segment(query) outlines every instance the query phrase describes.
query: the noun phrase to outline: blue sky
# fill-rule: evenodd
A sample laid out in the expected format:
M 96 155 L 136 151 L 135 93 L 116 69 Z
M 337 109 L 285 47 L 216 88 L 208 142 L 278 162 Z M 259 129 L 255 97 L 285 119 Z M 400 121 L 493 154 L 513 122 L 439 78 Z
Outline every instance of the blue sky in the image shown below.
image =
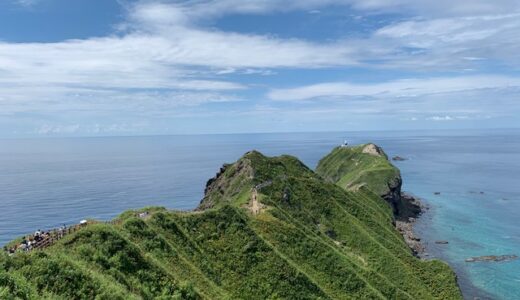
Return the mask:
M 285 1 L 279 0 L 192 0 L 186 1 L 118 0 L 4 0 L 0 2 L 0 137 L 121 135 L 364 130 L 442 129 L 520 127 L 520 101 L 520 2 L 513 0 L 486 1 L 482 0 L 438 1 L 414 0 L 316 0 Z

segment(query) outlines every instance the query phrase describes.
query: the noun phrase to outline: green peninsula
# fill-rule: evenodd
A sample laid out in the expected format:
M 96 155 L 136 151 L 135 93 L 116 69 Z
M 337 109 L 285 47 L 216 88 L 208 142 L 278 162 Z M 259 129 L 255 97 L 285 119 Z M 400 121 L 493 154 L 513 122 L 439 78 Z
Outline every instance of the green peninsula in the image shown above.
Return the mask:
M 436 260 L 426 261 L 416 258 L 394 225 L 400 199 L 382 199 L 387 195 L 400 191 L 400 172 L 392 166 L 380 148 L 364 147 L 339 147 L 322 160 L 315 173 L 293 156 L 267 157 L 256 151 L 248 152 L 235 163 L 224 165 L 215 177 L 209 180 L 199 208 L 189 212 L 170 211 L 163 208 L 147 208 L 137 211 L 127 211 L 109 223 L 93 222 L 57 241 L 45 249 L 0 256 L 0 299 L 411 299 L 462 299 L 454 273 L 445 263 Z

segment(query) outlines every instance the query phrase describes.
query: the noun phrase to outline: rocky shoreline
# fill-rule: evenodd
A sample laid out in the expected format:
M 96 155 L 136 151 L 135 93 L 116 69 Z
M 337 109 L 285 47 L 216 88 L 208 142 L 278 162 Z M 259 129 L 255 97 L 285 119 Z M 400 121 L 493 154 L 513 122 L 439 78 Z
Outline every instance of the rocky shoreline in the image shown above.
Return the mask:
M 426 249 L 420 238 L 414 232 L 414 225 L 417 220 L 428 208 L 420 199 L 412 195 L 405 193 L 401 193 L 401 201 L 403 209 L 400 210 L 400 214 L 396 215 L 395 228 L 400 232 L 404 239 L 406 243 L 410 248 L 415 256 L 422 258 L 422 254 L 424 254 Z

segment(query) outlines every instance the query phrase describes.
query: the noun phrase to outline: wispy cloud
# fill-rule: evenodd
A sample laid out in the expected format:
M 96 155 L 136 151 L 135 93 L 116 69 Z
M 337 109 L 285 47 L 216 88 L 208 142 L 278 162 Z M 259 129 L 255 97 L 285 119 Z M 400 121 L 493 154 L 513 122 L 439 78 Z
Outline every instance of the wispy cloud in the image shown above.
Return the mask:
M 34 5 L 40 2 L 40 0 L 15 0 L 16 3 L 20 5 L 25 7 L 29 7 Z
M 203 18 L 212 17 L 216 17 L 227 14 L 255 14 L 272 12 L 297 10 L 310 11 L 333 5 L 339 7 L 350 7 L 360 11 L 365 11 L 387 13 L 405 12 L 419 14 L 425 16 L 436 16 L 443 15 L 458 16 L 488 14 L 497 14 L 506 13 L 520 9 L 520 4 L 515 0 L 497 0 L 493 1 L 481 0 L 461 0 L 457 1 L 441 0 L 437 1 L 421 0 L 303 0 L 297 1 L 275 0 L 250 0 L 246 1 L 238 0 L 205 0 L 201 1 L 164 1 L 161 3 L 173 3 L 190 14 L 190 16 Z
M 349 48 L 335 44 L 325 45 L 293 39 L 287 40 L 267 36 L 240 34 L 200 28 L 189 22 L 184 10 L 177 6 L 151 2 L 140 3 L 130 7 L 124 33 L 106 37 L 48 43 L 0 43 L 0 99 L 8 102 L 19 101 L 19 108 L 28 107 L 23 102 L 50 99 L 70 103 L 70 95 L 85 95 L 86 91 L 91 98 L 99 94 L 103 96 L 110 90 L 117 96 L 124 92 L 129 99 L 140 100 L 135 90 L 155 90 L 157 94 L 192 95 L 194 103 L 201 103 L 200 99 L 214 100 L 231 98 L 227 92 L 248 88 L 240 83 L 221 80 L 222 70 L 231 70 L 245 75 L 274 74 L 273 68 L 309 68 L 353 64 L 348 59 Z M 188 97 L 173 97 L 171 101 L 186 103 Z M 210 93 L 214 99 L 207 98 Z M 103 98 L 107 102 L 112 98 Z
M 126 1 L 126 16 L 113 33 L 107 36 L 45 43 L 18 43 L 0 42 L 0 110 L 3 115 L 26 112 L 54 113 L 75 112 L 101 112 L 149 114 L 172 114 L 183 108 L 227 102 L 247 101 L 255 88 L 256 98 L 261 98 L 266 92 L 255 83 L 262 76 L 276 77 L 288 70 L 318 70 L 329 69 L 350 71 L 354 68 L 369 70 L 394 70 L 397 79 L 367 83 L 344 81 L 319 82 L 293 87 L 291 79 L 280 80 L 274 90 L 262 81 L 262 88 L 267 87 L 266 105 L 287 112 L 295 107 L 281 107 L 285 101 L 321 99 L 378 99 L 371 106 L 354 104 L 340 109 L 361 114 L 394 113 L 383 102 L 389 99 L 429 97 L 438 94 L 481 93 L 473 98 L 484 102 L 484 90 L 510 90 L 520 88 L 520 77 L 513 75 L 489 75 L 490 65 L 520 70 L 520 2 L 515 0 L 486 1 L 482 0 L 439 1 L 413 0 L 308 0 L 295 1 L 273 0 L 230 0 L 166 1 Z M 331 7 L 362 15 L 400 15 L 390 24 L 384 22 L 361 38 L 346 37 L 319 42 L 311 39 L 282 38 L 275 34 L 264 35 L 212 28 L 214 21 L 236 14 L 270 14 L 297 10 L 304 13 L 324 11 Z M 84 124 L 77 128 L 69 124 L 41 126 L 49 134 L 75 130 L 87 130 Z M 302 107 L 301 115 L 332 114 L 338 107 L 313 107 Z M 435 121 L 427 118 L 474 115 L 481 112 L 455 115 L 453 111 L 440 111 L 430 116 L 421 116 L 417 119 Z M 29 6 L 36 0 L 18 0 L 17 4 Z M 399 79 L 403 71 L 413 74 L 409 79 Z M 241 107 L 243 115 L 252 112 L 247 108 Z M 411 108 L 406 104 L 402 104 L 403 111 Z M 238 75 L 249 78 L 245 80 L 237 79 Z
M 520 77 L 494 76 L 481 76 L 443 77 L 437 78 L 409 79 L 397 80 L 383 83 L 365 84 L 356 84 L 345 82 L 340 82 L 324 83 L 288 89 L 282 89 L 272 90 L 268 95 L 270 99 L 291 101 L 292 100 L 303 100 L 315 98 L 359 97 L 360 96 L 385 98 L 392 97 L 415 97 L 433 94 L 451 93 L 464 91 L 486 89 L 499 89 L 520 87 Z

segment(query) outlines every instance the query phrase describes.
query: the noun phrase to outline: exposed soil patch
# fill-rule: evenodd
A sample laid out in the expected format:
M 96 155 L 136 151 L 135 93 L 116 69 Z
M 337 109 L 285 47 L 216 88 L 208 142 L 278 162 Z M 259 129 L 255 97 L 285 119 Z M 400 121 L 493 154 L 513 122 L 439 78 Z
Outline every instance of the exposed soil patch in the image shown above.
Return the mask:
M 253 215 L 257 215 L 263 211 L 265 207 L 265 205 L 264 205 L 258 201 L 258 193 L 256 188 L 253 188 L 251 196 L 251 199 L 248 206 L 249 210 L 251 211 Z

